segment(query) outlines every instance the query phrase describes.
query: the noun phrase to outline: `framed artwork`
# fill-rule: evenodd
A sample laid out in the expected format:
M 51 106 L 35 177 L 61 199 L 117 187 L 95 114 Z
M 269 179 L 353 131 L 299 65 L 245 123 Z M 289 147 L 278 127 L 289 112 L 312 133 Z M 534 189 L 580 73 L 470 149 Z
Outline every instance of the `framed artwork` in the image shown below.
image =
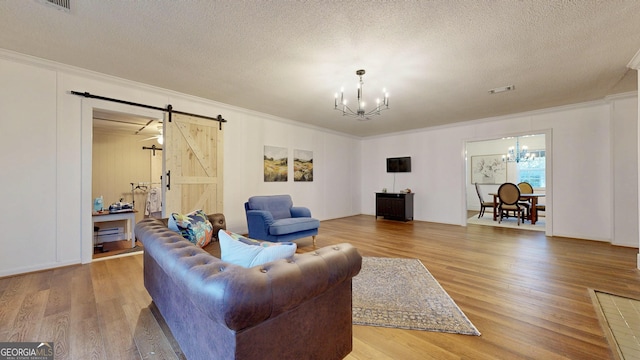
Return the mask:
M 294 165 L 294 181 L 299 182 L 313 182 L 313 152 L 311 151 L 294 149 L 293 157 Z
M 288 148 L 269 146 L 264 145 L 264 156 L 263 160 L 264 164 L 264 182 L 288 182 Z
M 471 156 L 471 183 L 490 184 L 501 184 L 505 182 L 507 178 L 506 163 L 502 159 L 502 154 L 495 155 L 487 155 Z

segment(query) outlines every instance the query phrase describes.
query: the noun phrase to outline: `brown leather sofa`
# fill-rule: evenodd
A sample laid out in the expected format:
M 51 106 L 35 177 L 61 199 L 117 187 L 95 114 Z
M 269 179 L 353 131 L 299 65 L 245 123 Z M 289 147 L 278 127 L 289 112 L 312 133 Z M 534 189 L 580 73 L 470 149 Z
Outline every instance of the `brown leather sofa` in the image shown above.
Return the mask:
M 135 226 L 135 235 L 144 244 L 144 284 L 187 359 L 342 359 L 352 351 L 352 303 L 351 280 L 360 270 L 362 258 L 355 248 L 346 243 L 323 248 L 313 252 L 295 255 L 291 260 L 279 260 L 251 268 L 245 268 L 222 261 L 184 239 L 181 235 L 168 229 L 163 221 L 156 219 L 144 219 Z M 209 215 L 210 220 L 219 228 L 224 225 L 224 217 Z

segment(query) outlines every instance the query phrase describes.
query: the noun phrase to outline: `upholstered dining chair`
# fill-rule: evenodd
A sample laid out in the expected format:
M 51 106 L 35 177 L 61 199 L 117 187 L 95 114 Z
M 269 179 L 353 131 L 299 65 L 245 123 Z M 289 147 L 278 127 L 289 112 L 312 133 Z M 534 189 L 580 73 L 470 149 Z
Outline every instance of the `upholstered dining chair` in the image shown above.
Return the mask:
M 499 186 L 498 192 L 498 196 L 500 200 L 498 205 L 499 219 L 500 224 L 504 215 L 511 211 L 516 212 L 518 227 L 520 224 L 520 219 L 522 215 L 522 208 L 519 204 L 520 195 L 520 191 L 517 185 L 512 183 L 505 183 Z
M 484 201 L 479 185 L 476 181 L 475 186 L 476 190 L 480 203 L 480 211 L 477 218 L 481 218 L 484 214 L 486 208 L 491 208 L 493 212 L 495 205 L 493 201 Z
M 523 207 L 526 213 L 526 217 L 527 219 L 531 219 L 531 211 L 534 209 L 531 209 L 532 204 L 530 198 L 526 198 L 522 197 L 519 200 L 519 205 Z M 526 182 L 521 182 L 517 184 L 521 194 L 530 194 L 534 193 L 532 185 Z

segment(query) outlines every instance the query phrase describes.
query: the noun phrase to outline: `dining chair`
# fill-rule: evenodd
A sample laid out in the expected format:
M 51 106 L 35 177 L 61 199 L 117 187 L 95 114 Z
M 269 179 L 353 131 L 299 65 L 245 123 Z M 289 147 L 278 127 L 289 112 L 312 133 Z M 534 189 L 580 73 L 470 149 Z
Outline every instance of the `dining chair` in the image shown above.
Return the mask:
M 475 185 L 476 191 L 480 202 L 480 206 L 481 208 L 477 218 L 481 218 L 484 214 L 486 208 L 491 208 L 492 212 L 495 207 L 495 205 L 493 201 L 484 201 L 479 185 L 476 181 Z
M 546 213 L 546 205 L 544 204 L 537 204 L 536 207 L 536 211 L 539 213 L 541 211 Z M 539 216 L 538 214 L 538 218 L 539 220 Z
M 525 210 L 527 219 L 531 219 L 531 211 L 534 209 L 531 209 L 532 203 L 530 198 L 522 197 L 519 199 L 519 203 Z M 527 182 L 521 182 L 517 184 L 521 194 L 531 194 L 534 192 L 533 189 L 532 185 L 531 185 Z
M 499 186 L 498 192 L 499 202 L 498 207 L 498 211 L 500 215 L 499 223 L 501 223 L 503 216 L 510 211 L 516 212 L 518 227 L 520 224 L 520 219 L 523 214 L 522 210 L 524 209 L 519 205 L 520 194 L 520 190 L 516 184 L 510 183 L 505 183 Z

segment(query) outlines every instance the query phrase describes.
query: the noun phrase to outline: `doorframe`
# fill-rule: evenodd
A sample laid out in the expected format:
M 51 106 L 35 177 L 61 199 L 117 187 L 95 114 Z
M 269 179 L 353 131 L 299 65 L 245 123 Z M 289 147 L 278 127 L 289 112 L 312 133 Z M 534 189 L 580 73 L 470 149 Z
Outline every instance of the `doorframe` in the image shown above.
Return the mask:
M 80 245 L 81 259 L 81 263 L 85 264 L 93 261 L 93 230 L 92 211 L 93 207 L 92 190 L 92 173 L 93 133 L 93 113 L 94 109 L 99 109 L 152 118 L 163 119 L 164 111 L 150 109 L 103 100 L 91 98 L 82 98 L 81 103 L 81 202 L 80 211 L 81 209 L 81 240 Z
M 545 129 L 543 130 L 531 130 L 514 133 L 476 138 L 464 140 L 462 146 L 462 158 L 463 174 L 464 178 L 462 182 L 462 190 L 464 195 L 462 198 L 463 203 L 461 215 L 461 223 L 467 226 L 468 195 L 467 192 L 467 180 L 470 176 L 467 165 L 467 143 L 495 140 L 508 137 L 511 137 L 542 134 L 545 135 L 545 180 L 546 184 L 545 191 L 545 203 L 548 205 L 545 211 L 545 236 L 553 236 L 553 164 L 552 129 Z

